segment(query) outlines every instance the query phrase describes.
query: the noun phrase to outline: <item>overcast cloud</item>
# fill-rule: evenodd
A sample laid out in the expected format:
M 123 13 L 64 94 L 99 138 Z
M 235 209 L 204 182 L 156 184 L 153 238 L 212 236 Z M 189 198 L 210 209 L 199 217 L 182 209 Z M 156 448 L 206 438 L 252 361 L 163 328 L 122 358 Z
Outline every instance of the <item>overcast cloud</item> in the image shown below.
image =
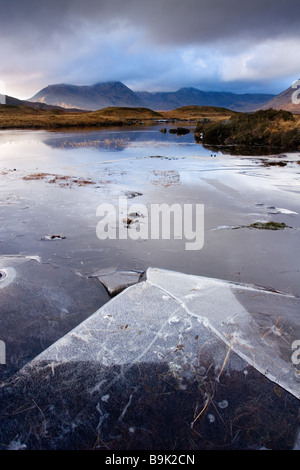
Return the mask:
M 7 94 L 26 99 L 45 86 L 52 83 L 90 84 L 108 80 L 119 80 L 136 90 L 173 90 L 183 86 L 193 86 L 203 89 L 244 92 L 255 91 L 277 93 L 291 85 L 300 75 L 300 0 L 273 1 L 269 0 L 150 0 L 51 0 L 0 0 L 0 42 L 1 46 L 0 79 L 5 83 Z

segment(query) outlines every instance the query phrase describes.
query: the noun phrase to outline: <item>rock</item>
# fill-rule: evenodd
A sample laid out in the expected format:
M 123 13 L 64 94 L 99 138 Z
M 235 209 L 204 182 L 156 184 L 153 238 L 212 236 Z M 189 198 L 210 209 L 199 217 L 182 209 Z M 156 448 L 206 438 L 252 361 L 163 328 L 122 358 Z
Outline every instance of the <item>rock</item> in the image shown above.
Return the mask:
M 184 135 L 190 133 L 190 129 L 181 127 L 176 127 L 178 128 L 173 128 L 169 129 L 169 133 L 174 134 L 180 135 Z
M 178 127 L 177 130 L 177 135 L 184 135 L 190 133 L 190 129 L 181 127 Z
M 140 282 L 143 272 L 135 271 L 126 271 L 116 270 L 115 272 L 101 275 L 97 277 L 107 290 L 110 295 L 114 296 L 121 292 L 128 287 Z
M 129 226 L 133 221 L 134 220 L 128 217 L 123 219 L 123 222 L 128 228 Z
M 66 236 L 56 235 L 46 235 L 46 236 L 41 238 L 42 241 L 57 240 L 62 240 L 66 239 Z
M 141 194 L 143 193 L 136 191 L 127 191 L 126 193 L 125 191 L 125 196 L 130 199 L 135 197 L 143 195 Z
M 137 212 L 132 212 L 127 215 L 130 217 L 142 217 L 140 216 L 144 217 L 139 211 Z

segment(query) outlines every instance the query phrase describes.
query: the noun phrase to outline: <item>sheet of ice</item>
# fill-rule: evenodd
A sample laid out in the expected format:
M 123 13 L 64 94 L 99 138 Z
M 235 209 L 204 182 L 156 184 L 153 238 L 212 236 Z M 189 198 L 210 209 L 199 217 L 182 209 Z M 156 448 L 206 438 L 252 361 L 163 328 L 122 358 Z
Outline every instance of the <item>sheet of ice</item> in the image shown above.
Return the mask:
M 278 300 L 278 295 L 256 287 L 156 269 L 148 269 L 148 279 L 128 288 L 110 301 L 30 362 L 0 387 L 0 395 L 3 418 L 0 423 L 0 448 L 27 449 L 127 449 L 187 448 L 192 441 L 195 449 L 220 448 L 297 448 L 297 418 L 299 407 L 297 383 L 287 383 L 281 375 L 277 381 L 286 391 L 272 383 L 271 376 L 258 372 L 257 352 L 252 343 L 253 336 L 245 337 L 252 327 L 249 313 L 238 295 L 263 295 L 264 302 L 270 295 Z M 281 370 L 282 361 L 279 357 L 277 368 Z M 293 297 L 280 296 L 285 302 Z M 248 429 L 254 429 L 254 435 L 249 436 Z M 276 358 L 277 351 L 271 347 Z
M 199 342 L 194 339 L 200 337 L 202 345 L 210 341 L 212 335 L 225 343 L 229 355 L 232 350 L 263 374 L 299 398 L 299 376 L 291 361 L 282 356 L 280 341 L 284 339 L 280 335 L 276 335 L 276 327 L 271 335 L 262 335 L 260 326 L 255 322 L 251 313 L 251 298 L 258 296 L 267 304 L 276 308 L 279 298 L 286 303 L 293 302 L 290 308 L 299 309 L 299 299 L 292 296 L 271 292 L 261 288 L 163 270 L 149 267 L 146 274 L 148 280 L 128 288 L 105 305 L 57 342 L 37 357 L 35 361 L 71 362 L 86 361 L 98 361 L 107 367 L 122 364 L 127 368 L 142 361 L 147 362 L 167 361 L 171 370 L 178 374 L 184 374 L 185 367 L 189 364 L 189 374 L 199 354 Z M 212 346 L 211 353 L 214 357 L 214 361 L 220 368 L 225 358 Z M 172 359 L 174 351 L 183 349 L 181 363 L 176 357 L 176 362 Z
M 278 208 L 274 208 L 277 210 L 281 213 L 285 214 L 294 215 L 298 215 L 298 213 L 294 211 L 288 210 L 290 209 Z
M 126 288 L 137 283 L 141 279 L 142 272 L 132 271 L 128 271 L 116 270 L 115 272 L 107 274 L 102 274 L 97 276 L 99 280 L 105 287 L 111 296 L 116 295 Z

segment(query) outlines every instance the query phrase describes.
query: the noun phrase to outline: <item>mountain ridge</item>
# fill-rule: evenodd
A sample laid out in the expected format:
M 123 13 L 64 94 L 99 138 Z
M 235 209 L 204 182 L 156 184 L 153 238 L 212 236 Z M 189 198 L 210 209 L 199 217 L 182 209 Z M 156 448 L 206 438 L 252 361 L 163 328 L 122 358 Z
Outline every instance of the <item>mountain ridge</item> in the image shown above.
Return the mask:
M 120 82 L 106 82 L 102 83 L 98 83 L 90 86 L 86 85 L 58 84 L 49 85 L 40 91 L 27 101 L 36 102 L 42 102 L 53 105 L 69 108 L 74 108 L 93 111 L 111 106 L 128 106 L 130 103 L 132 107 L 137 107 L 141 106 L 141 102 L 136 96 L 134 92 Z
M 300 80 L 296 81 L 294 87 L 293 85 L 279 94 L 274 97 L 266 103 L 259 109 L 264 110 L 271 108 L 278 110 L 283 109 L 291 112 L 295 114 L 300 114 L 300 103 L 298 104 L 300 92 L 299 85 L 300 87 Z
M 93 111 L 105 108 L 110 106 L 145 107 L 157 111 L 164 110 L 168 111 L 179 107 L 192 105 L 225 107 L 234 111 L 254 111 L 276 96 L 269 94 L 238 94 L 230 92 L 225 92 L 203 91 L 193 87 L 183 87 L 175 91 L 157 92 L 139 91 L 135 92 L 118 80 L 89 85 L 56 84 L 48 85 L 26 101 L 44 103 L 49 105 L 67 108 L 74 108 Z

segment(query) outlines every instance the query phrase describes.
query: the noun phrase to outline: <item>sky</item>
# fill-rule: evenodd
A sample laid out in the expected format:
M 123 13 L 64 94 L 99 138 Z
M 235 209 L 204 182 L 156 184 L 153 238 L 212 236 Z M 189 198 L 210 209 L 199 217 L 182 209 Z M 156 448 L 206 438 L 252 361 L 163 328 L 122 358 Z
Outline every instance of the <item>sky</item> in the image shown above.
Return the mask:
M 29 98 L 49 84 L 62 83 L 85 85 L 108 81 L 120 81 L 136 91 L 170 91 L 192 86 L 203 90 L 278 94 L 300 78 L 300 0 L 69 0 L 0 0 L 0 92 L 22 99 Z

